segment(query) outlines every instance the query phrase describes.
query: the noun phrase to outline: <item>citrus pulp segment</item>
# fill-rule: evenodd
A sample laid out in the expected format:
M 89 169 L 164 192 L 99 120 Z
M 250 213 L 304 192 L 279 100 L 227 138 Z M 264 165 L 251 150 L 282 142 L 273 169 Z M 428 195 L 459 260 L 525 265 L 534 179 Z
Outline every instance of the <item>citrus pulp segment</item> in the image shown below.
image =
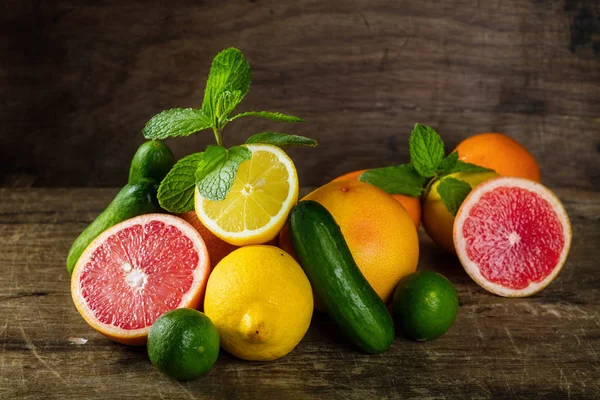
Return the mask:
M 458 256 L 467 273 L 481 286 L 492 293 L 508 297 L 522 297 L 531 295 L 543 289 L 554 279 L 563 266 L 569 251 L 572 236 L 570 224 L 567 214 L 559 200 L 551 191 L 541 184 L 527 179 L 510 177 L 502 177 L 487 181 L 477 186 L 464 201 L 456 217 L 453 235 Z
M 206 247 L 201 237 L 191 225 L 177 217 L 161 214 L 147 214 L 121 222 L 102 233 L 87 247 L 75 267 L 71 283 L 71 293 L 77 309 L 89 325 L 101 333 L 117 342 L 140 345 L 145 343 L 149 328 L 158 317 L 169 310 L 184 307 L 194 308 L 200 305 L 210 270 L 210 263 Z

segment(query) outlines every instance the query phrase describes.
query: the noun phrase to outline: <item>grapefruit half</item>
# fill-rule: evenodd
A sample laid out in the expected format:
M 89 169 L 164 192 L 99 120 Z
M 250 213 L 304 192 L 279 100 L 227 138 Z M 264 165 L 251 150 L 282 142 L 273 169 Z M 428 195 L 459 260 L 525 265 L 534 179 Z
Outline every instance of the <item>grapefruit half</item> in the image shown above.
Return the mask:
M 141 345 L 146 343 L 149 328 L 160 315 L 175 308 L 197 308 L 201 303 L 210 270 L 210 262 L 206 246 L 200 235 L 190 224 L 175 216 L 160 214 L 147 214 L 124 221 L 106 230 L 89 245 L 79 259 L 74 269 L 71 282 L 72 297 L 78 311 L 91 327 L 113 340 L 124 344 Z
M 457 254 L 464 268 L 474 281 L 485 289 L 500 296 L 511 297 L 524 297 L 529 296 L 543 289 L 557 276 L 564 264 L 570 248 L 572 233 L 569 219 L 565 210 L 559 199 L 546 187 L 536 182 L 522 178 L 508 177 L 500 177 L 483 182 L 475 187 L 465 200 L 459 210 L 454 223 L 453 238 Z

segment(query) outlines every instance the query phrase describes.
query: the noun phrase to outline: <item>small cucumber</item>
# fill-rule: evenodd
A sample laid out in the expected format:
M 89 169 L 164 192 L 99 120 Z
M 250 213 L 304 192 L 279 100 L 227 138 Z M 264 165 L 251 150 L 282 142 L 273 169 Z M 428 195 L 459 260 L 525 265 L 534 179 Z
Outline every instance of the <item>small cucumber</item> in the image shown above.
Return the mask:
M 157 140 L 152 140 L 143 143 L 136 152 L 131 162 L 129 174 L 129 179 L 128 183 L 133 183 L 144 178 L 152 178 L 160 183 L 175 164 L 175 160 L 172 152 L 165 144 Z
M 68 255 L 67 262 L 67 268 L 70 274 L 71 274 L 79 258 L 88 245 L 99 235 L 107 229 L 125 220 L 144 214 L 158 212 L 162 211 L 157 200 L 157 192 L 159 183 L 152 179 L 141 179 L 136 182 L 125 185 L 108 206 L 78 237 L 73 244 Z
M 364 277 L 355 262 L 339 227 L 332 216 L 325 207 L 315 201 L 301 201 L 291 212 L 289 221 L 292 243 L 301 265 L 328 313 L 350 340 L 365 352 L 374 354 L 383 353 L 391 346 L 395 333 L 393 320 L 384 303 Z

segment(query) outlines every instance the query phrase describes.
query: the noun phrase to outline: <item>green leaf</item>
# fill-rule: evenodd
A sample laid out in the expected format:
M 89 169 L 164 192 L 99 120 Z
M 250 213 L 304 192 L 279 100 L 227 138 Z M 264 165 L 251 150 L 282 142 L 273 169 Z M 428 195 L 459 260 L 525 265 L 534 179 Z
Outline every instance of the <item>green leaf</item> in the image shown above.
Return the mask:
M 194 203 L 195 173 L 203 157 L 203 152 L 192 154 L 178 161 L 167 175 L 162 181 L 158 191 L 158 200 L 162 208 L 172 213 L 181 213 L 194 210 Z
M 444 145 L 440 136 L 431 128 L 427 126 L 416 123 L 409 139 L 409 146 L 411 163 L 417 172 L 424 177 L 434 177 L 444 157 Z
M 233 110 L 241 101 L 243 97 L 240 90 L 233 91 L 225 90 L 219 96 L 216 107 L 216 116 L 220 119 L 229 115 Z
M 390 194 L 401 194 L 413 197 L 417 197 L 421 195 L 422 191 L 427 179 L 421 176 L 407 163 L 402 165 L 379 168 L 368 170 L 363 173 L 359 176 L 359 180 L 373 185 L 385 191 Z
M 269 144 L 277 146 L 281 148 L 288 146 L 308 146 L 313 147 L 317 146 L 317 141 L 306 137 L 281 133 L 271 132 L 266 132 L 253 135 L 246 141 L 246 144 L 258 143 L 265 144 Z
M 444 158 L 439 167 L 438 174 L 440 176 L 445 175 L 450 173 L 456 164 L 458 159 L 458 152 L 453 152 Z
M 454 166 L 450 172 L 450 173 L 463 172 L 495 172 L 491 169 L 490 169 L 473 164 L 464 162 L 461 160 L 457 160 L 456 164 Z
M 203 98 L 202 110 L 210 120 L 214 123 L 224 115 L 217 114 L 217 104 L 222 93 L 226 91 L 233 93 L 239 90 L 239 95 L 235 95 L 228 107 L 231 111 L 243 98 L 248 92 L 251 82 L 251 77 L 250 66 L 240 50 L 233 48 L 229 48 L 222 51 L 213 59 Z
M 162 112 L 154 116 L 146 125 L 142 131 L 145 138 L 150 139 L 164 139 L 170 137 L 174 137 L 187 136 L 198 131 L 212 127 L 211 119 L 206 116 L 202 110 L 190 108 L 174 108 Z
M 283 113 L 262 111 L 253 111 L 251 112 L 246 112 L 238 114 L 229 119 L 231 121 L 243 117 L 251 116 L 255 117 L 259 117 L 281 122 L 305 122 L 304 120 L 298 117 L 293 116 L 284 114 Z
M 234 182 L 237 171 L 241 163 L 251 158 L 252 154 L 248 148 L 241 146 L 234 146 L 228 150 L 221 146 L 208 146 L 204 153 L 202 160 L 198 166 L 195 175 L 197 188 L 202 196 L 207 199 L 215 201 L 219 201 L 225 199 Z
M 472 189 L 470 185 L 467 182 L 450 177 L 443 178 L 437 187 L 437 190 L 440 196 L 442 202 L 450 213 L 455 216 L 462 203 Z

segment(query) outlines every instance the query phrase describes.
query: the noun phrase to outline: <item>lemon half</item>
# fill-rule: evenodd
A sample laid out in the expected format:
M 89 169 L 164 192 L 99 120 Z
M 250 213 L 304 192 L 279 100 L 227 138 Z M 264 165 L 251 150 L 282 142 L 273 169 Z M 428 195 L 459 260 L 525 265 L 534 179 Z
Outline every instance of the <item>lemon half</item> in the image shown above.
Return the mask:
M 231 189 L 223 201 L 213 201 L 202 197 L 197 188 L 195 194 L 195 207 L 196 213 L 201 222 L 216 236 L 233 245 L 240 246 L 265 243 L 275 238 L 283 227 L 290 211 L 297 201 L 299 187 L 297 174 L 294 164 L 284 151 L 275 146 L 264 144 L 244 145 L 251 151 L 252 155 L 251 159 L 245 161 L 240 165 Z

